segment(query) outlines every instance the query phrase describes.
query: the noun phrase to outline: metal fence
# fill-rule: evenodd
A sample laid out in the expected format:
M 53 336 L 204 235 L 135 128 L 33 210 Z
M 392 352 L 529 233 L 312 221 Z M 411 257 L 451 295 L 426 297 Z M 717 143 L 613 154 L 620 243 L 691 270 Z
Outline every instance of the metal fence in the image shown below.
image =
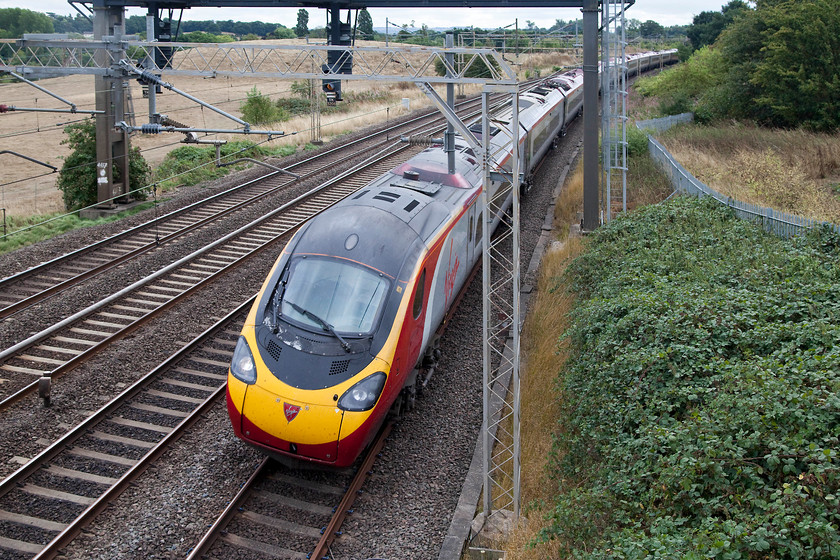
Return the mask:
M 694 113 L 681 113 L 683 114 L 674 115 L 650 120 L 638 121 L 636 123 L 637 128 L 644 130 L 650 129 L 656 132 L 662 132 L 678 124 L 693 122 L 694 118 Z
M 802 233 L 808 229 L 823 224 L 840 234 L 840 225 L 817 221 L 772 209 L 739 201 L 723 195 L 697 179 L 680 164 L 673 157 L 656 139 L 648 134 L 648 146 L 653 159 L 667 175 L 675 191 L 700 197 L 709 196 L 733 209 L 738 217 L 761 225 L 765 230 L 781 237 L 788 238 Z M 693 121 L 693 115 L 689 113 L 679 115 L 637 122 L 637 127 L 641 129 L 650 129 L 661 132 L 677 124 Z

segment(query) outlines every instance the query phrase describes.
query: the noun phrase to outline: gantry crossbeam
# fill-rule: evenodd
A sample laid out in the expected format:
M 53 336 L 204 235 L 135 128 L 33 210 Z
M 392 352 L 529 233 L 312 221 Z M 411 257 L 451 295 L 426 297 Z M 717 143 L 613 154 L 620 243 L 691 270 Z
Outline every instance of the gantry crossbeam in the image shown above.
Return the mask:
M 167 43 L 167 51 L 162 55 L 168 64 L 165 72 L 167 76 L 185 75 L 211 77 L 228 76 L 248 76 L 279 79 L 319 79 L 333 77 L 343 80 L 392 81 L 410 81 L 435 84 L 458 83 L 514 85 L 516 81 L 515 72 L 497 51 L 489 49 L 463 48 L 444 49 L 423 47 L 338 47 L 323 45 L 292 46 L 237 43 Z M 30 78 L 82 74 L 116 77 L 126 75 L 121 63 L 122 53 L 129 52 L 135 62 L 151 56 L 160 44 L 104 37 L 102 41 L 34 40 L 0 43 L 0 71 L 12 71 Z M 328 53 L 339 49 L 343 56 L 353 57 L 353 74 L 339 74 L 322 70 L 326 66 Z M 454 65 L 446 60 L 446 53 L 453 53 L 465 62 L 461 65 Z M 487 69 L 487 78 L 467 77 L 477 69 Z M 442 77 L 436 70 L 436 63 L 441 63 L 446 73 Z M 102 53 L 105 45 L 106 56 L 95 56 Z

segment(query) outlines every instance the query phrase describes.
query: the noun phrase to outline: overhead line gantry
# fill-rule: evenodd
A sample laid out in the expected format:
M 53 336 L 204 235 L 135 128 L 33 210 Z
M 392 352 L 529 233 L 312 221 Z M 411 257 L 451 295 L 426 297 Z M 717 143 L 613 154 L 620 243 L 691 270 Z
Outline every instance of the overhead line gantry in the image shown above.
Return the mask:
M 178 127 L 155 126 L 154 98 L 161 70 L 170 75 L 248 75 L 267 78 L 321 80 L 327 93 L 343 80 L 408 81 L 417 84 L 446 117 L 450 127 L 445 137 L 451 143 L 456 131 L 482 158 L 486 182 L 505 173 L 490 150 L 489 95 L 500 92 L 511 95 L 512 117 L 509 142 L 513 162 L 519 161 L 518 86 L 516 75 L 501 55 L 492 49 L 454 48 L 450 37 L 445 48 L 357 47 L 347 40 L 348 24 L 341 24 L 340 11 L 367 8 L 581 8 L 583 16 L 584 55 L 584 208 L 582 228 L 590 232 L 599 225 L 598 116 L 599 67 L 598 54 L 599 12 L 607 5 L 620 5 L 620 15 L 634 0 L 341 0 L 335 1 L 249 0 L 93 0 L 94 41 L 19 40 L 16 50 L 0 43 L 0 70 L 12 71 L 29 78 L 82 73 L 96 75 L 97 113 L 97 156 L 101 172 L 99 200 L 104 202 L 129 191 L 128 182 L 114 184 L 112 166 L 121 165 L 121 177 L 128 178 L 128 129 L 124 107 L 127 79 L 138 75 L 149 84 L 151 122 L 146 131 L 161 131 Z M 520 328 L 519 195 L 520 177 L 516 163 L 507 175 L 513 200 L 511 221 L 503 220 L 497 238 L 484 234 L 483 279 L 484 318 L 483 335 L 485 413 L 484 422 L 484 514 L 486 518 L 506 509 L 519 516 L 519 338 Z M 324 8 L 330 12 L 328 44 L 298 47 L 242 44 L 181 44 L 171 41 L 171 11 L 168 26 L 162 24 L 161 10 L 180 10 L 201 7 Z M 452 90 L 458 82 L 483 85 L 482 134 L 478 139 L 451 109 Z M 147 41 L 140 42 L 124 33 L 126 7 L 147 8 Z M 476 64 L 489 69 L 489 78 L 467 78 L 467 69 Z M 401 76 L 385 73 L 386 62 L 395 59 L 403 63 Z M 604 9 L 602 18 L 612 17 L 610 27 L 604 22 L 605 33 L 615 33 L 615 10 Z M 136 61 L 139 53 L 147 66 L 141 70 L 125 55 L 129 47 Z M 412 63 L 405 54 L 411 50 L 426 55 L 421 64 Z M 509 337 L 509 349 L 503 352 L 495 347 L 495 340 Z M 432 84 L 447 86 L 446 101 L 433 89 Z M 433 68 L 440 60 L 447 72 L 440 77 Z M 499 207 L 499 201 L 483 200 L 484 208 Z M 201 54 L 210 48 L 220 56 Z M 234 69 L 221 69 L 220 60 Z M 456 55 L 464 64 L 453 64 Z M 487 225 L 494 218 L 486 213 Z

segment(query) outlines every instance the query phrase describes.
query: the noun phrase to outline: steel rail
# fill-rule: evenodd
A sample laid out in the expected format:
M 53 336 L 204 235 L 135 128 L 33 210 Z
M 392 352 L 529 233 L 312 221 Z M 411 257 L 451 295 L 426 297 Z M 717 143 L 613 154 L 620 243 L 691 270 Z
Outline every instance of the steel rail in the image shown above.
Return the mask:
M 10 316 L 36 303 L 53 296 L 71 287 L 156 248 L 161 244 L 171 241 L 192 231 L 270 196 L 292 183 L 291 178 L 282 183 L 272 186 L 246 199 L 228 206 L 210 215 L 198 219 L 183 227 L 161 237 L 155 232 L 153 242 L 140 240 L 143 244 L 101 264 L 89 268 L 83 272 L 0 309 L 0 319 Z M 72 252 L 0 280 L 0 290 L 7 290 L 15 285 L 58 266 L 89 256 L 112 245 L 136 236 L 149 236 L 158 228 L 212 203 L 222 201 L 263 182 L 276 179 L 280 172 L 272 172 L 164 215 Z M 338 163 L 329 159 L 346 151 L 350 147 L 359 145 L 377 136 L 386 136 L 384 140 L 366 148 L 369 152 L 390 143 L 390 134 L 406 127 L 419 126 L 421 121 L 440 118 L 435 111 L 430 111 L 406 122 L 393 125 L 375 133 L 318 153 L 311 157 L 289 165 L 287 169 L 300 169 L 327 160 L 324 164 L 300 175 L 303 179 L 312 177 Z M 464 108 L 475 103 L 475 99 L 463 103 Z M 356 151 L 349 157 L 356 156 Z
M 393 427 L 393 421 L 388 421 L 383 427 L 370 447 L 364 460 L 326 529 L 321 539 L 311 554 L 310 558 L 318 559 L 329 558 L 327 554 L 330 546 L 337 535 L 339 529 L 343 523 L 364 483 L 370 475 L 372 467 Z
M 45 374 L 44 377 L 57 378 L 69 371 L 109 344 L 126 335 L 196 291 L 290 233 L 304 222 L 330 205 L 354 192 L 363 185 L 342 188 L 341 183 L 348 180 L 351 176 L 363 174 L 373 166 L 378 165 L 377 174 L 384 171 L 385 162 L 398 158 L 403 152 L 413 147 L 397 144 L 391 149 L 387 149 L 359 164 L 353 168 L 226 236 L 108 297 L 41 332 L 26 339 L 0 353 L 0 367 L 6 367 L 8 360 L 64 329 L 149 284 L 154 280 L 174 271 L 207 254 L 268 223 L 274 218 L 283 219 L 284 212 L 302 204 L 320 194 L 328 198 L 330 189 L 340 189 L 337 198 L 299 218 L 293 218 L 294 224 L 283 228 L 279 233 L 274 233 L 272 238 L 263 240 L 262 244 L 229 263 L 124 327 Z M 0 410 L 5 409 L 38 389 L 38 381 L 34 381 L 0 402 Z
M 47 448 L 29 462 L 0 482 L 0 498 L 19 487 L 22 482 L 32 476 L 100 424 L 117 413 L 127 403 L 145 391 L 166 372 L 191 354 L 198 351 L 224 328 L 234 321 L 244 317 L 256 298 L 252 297 L 240 305 L 141 378 L 119 395 Z M 225 390 L 226 382 L 221 382 L 211 394 L 190 413 L 78 516 L 34 557 L 40 559 L 53 558 L 87 525 L 112 502 L 176 440 L 216 403 Z
M 327 553 L 361 489 L 371 472 L 372 467 L 393 427 L 393 421 L 389 420 L 380 430 L 373 442 L 367 448 L 365 456 L 338 504 L 335 508 L 328 524 L 323 528 L 320 538 L 312 551 L 306 554 L 306 558 L 317 559 L 328 558 Z M 186 560 L 197 560 L 206 556 L 228 526 L 240 514 L 249 498 L 256 493 L 256 485 L 266 477 L 270 459 L 266 458 L 256 469 L 187 556 Z

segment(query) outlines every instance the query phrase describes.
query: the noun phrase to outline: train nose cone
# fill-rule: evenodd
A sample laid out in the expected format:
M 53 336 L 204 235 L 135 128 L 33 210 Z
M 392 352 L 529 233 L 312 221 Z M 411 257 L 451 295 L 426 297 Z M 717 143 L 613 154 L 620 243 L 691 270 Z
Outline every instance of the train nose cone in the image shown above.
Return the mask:
M 294 453 L 292 445 L 297 454 L 315 459 L 331 462 L 335 461 L 343 412 L 334 406 L 315 405 L 274 394 L 258 386 L 249 386 L 244 400 L 242 432 L 244 436 L 256 443 L 282 451 Z

